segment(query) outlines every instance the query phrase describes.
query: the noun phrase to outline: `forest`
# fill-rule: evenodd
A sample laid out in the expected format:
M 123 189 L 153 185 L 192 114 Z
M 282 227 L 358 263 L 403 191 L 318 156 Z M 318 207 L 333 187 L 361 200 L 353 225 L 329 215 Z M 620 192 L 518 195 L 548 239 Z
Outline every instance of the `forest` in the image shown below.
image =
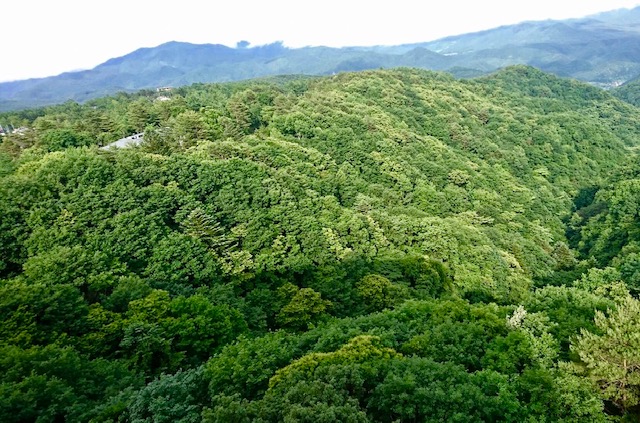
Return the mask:
M 640 420 L 640 300 L 640 109 L 601 89 L 524 66 L 513 66 L 475 79 L 459 80 L 448 74 L 407 68 L 344 73 L 323 77 L 276 77 L 224 84 L 196 84 L 161 92 L 151 90 L 0 114 L 0 126 L 12 129 L 0 141 L 0 422 L 607 422 Z M 110 142 L 144 131 L 144 143 L 130 148 L 108 148 Z

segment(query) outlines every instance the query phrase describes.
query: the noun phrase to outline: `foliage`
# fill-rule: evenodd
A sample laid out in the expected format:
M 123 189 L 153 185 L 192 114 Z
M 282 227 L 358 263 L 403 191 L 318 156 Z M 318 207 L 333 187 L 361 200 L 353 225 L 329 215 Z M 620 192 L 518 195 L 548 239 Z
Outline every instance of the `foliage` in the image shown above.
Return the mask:
M 628 410 L 640 404 L 640 357 L 638 353 L 640 345 L 640 338 L 638 328 L 640 320 L 640 304 L 637 300 L 629 298 L 614 311 L 610 310 L 608 316 L 601 312 L 596 312 L 595 322 L 598 332 L 592 333 L 583 329 L 579 337 L 572 347 L 579 356 L 585 373 L 600 389 L 602 396 L 624 410 Z
M 518 66 L 472 81 L 457 81 L 445 74 L 406 69 L 333 75 L 325 78 L 292 78 L 176 88 L 162 98 L 150 91 L 103 98 L 84 106 L 73 103 L 11 115 L 27 130 L 5 136 L 0 149 L 0 363 L 1 421 L 383 421 L 606 421 L 611 413 L 637 418 L 634 373 L 623 365 L 633 361 L 634 314 L 638 283 L 638 161 L 629 153 L 637 143 L 640 112 L 598 89 Z M 144 129 L 144 142 L 138 147 L 102 150 L 99 146 Z
M 379 311 L 392 306 L 401 300 L 407 295 L 405 287 L 395 285 L 382 275 L 371 274 L 364 277 L 356 284 L 357 293 L 362 299 L 369 311 Z

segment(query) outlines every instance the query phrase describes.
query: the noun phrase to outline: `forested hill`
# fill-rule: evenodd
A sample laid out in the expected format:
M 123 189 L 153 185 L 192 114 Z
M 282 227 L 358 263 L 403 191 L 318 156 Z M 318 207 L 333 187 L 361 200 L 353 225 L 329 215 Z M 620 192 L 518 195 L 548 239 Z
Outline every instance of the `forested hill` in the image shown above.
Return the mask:
M 613 95 L 636 106 L 640 106 L 640 78 L 636 78 L 611 91 Z
M 285 74 L 330 75 L 337 72 L 405 66 L 447 71 L 458 77 L 474 77 L 509 65 L 527 64 L 564 77 L 570 77 L 605 87 L 613 87 L 640 75 L 640 7 L 631 10 L 623 9 L 578 19 L 527 22 L 420 43 L 394 46 L 370 46 L 337 48 L 319 47 L 287 48 L 281 43 L 251 47 L 242 44 L 237 48 L 214 44 L 199 45 L 180 42 L 170 42 L 151 48 L 142 48 L 121 57 L 111 59 L 89 70 L 65 73 L 52 77 L 0 83 L 0 111 L 60 103 L 69 100 L 80 102 L 121 91 L 129 92 L 166 86 L 181 86 L 199 82 L 222 82 Z
M 10 121 L 22 130 L 3 137 L 0 153 L 0 418 L 2 422 L 49 421 L 211 421 L 465 422 L 470 421 L 603 421 L 622 416 L 638 418 L 639 322 L 640 258 L 638 163 L 634 155 L 640 139 L 640 110 L 597 88 L 518 65 L 475 80 L 459 81 L 447 74 L 408 69 L 339 74 L 321 78 L 290 78 L 184 87 L 165 93 L 145 92 L 0 115 L 0 125 Z M 144 129 L 140 147 L 105 150 L 99 146 Z

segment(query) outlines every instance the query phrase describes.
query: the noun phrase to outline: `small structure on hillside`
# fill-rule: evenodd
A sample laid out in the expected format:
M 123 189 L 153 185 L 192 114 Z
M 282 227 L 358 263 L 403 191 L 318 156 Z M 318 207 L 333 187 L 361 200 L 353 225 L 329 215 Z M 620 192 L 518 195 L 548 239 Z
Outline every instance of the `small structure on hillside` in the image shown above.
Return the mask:
M 26 127 L 22 126 L 24 127 L 19 127 L 14 129 L 10 132 L 13 134 L 21 135 L 25 135 L 30 129 L 27 127 Z
M 138 133 L 118 140 L 114 142 L 99 148 L 105 150 L 113 148 L 125 148 L 140 145 L 144 140 L 144 132 Z

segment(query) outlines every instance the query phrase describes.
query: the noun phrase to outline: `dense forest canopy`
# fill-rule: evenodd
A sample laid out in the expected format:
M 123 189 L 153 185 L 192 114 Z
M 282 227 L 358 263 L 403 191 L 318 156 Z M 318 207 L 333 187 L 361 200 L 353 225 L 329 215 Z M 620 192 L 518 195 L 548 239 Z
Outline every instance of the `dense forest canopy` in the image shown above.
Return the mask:
M 640 410 L 640 306 L 635 296 L 640 292 L 640 163 L 635 155 L 640 139 L 640 110 L 597 88 L 518 65 L 474 80 L 459 81 L 444 73 L 407 69 L 345 73 L 323 78 L 283 77 L 229 84 L 197 84 L 160 93 L 147 91 L 0 115 L 0 125 L 15 129 L 0 144 L 0 421 L 56 421 L 209 422 L 604 421 L 638 418 Z M 100 148 L 120 138 L 144 131 L 144 143 L 132 148 Z
M 611 91 L 613 95 L 622 100 L 632 104 L 636 106 L 640 106 L 640 78 L 634 78 L 634 79 L 616 88 Z

